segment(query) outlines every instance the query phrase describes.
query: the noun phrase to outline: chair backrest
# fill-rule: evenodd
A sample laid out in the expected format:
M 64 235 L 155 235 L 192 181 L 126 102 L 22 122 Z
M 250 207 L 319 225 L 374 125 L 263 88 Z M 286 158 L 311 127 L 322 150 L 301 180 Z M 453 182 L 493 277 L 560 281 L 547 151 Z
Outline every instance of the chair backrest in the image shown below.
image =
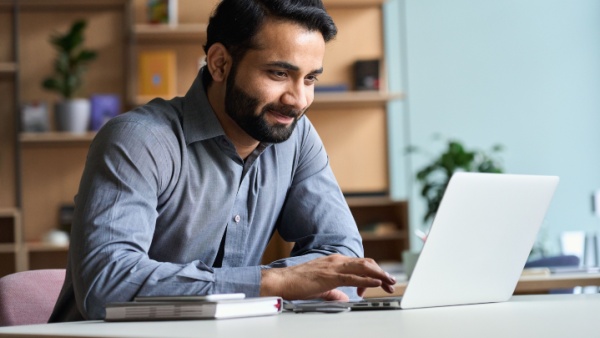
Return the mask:
M 527 262 L 525 266 L 527 268 L 547 267 L 551 268 L 564 267 L 577 267 L 580 265 L 580 261 L 579 257 L 572 255 L 560 255 L 554 256 L 544 257 L 534 260 Z
M 47 323 L 58 297 L 65 278 L 66 269 L 47 269 L 45 270 L 33 270 L 14 273 L 6 276 L 0 279 L 0 326 L 6 326 Z

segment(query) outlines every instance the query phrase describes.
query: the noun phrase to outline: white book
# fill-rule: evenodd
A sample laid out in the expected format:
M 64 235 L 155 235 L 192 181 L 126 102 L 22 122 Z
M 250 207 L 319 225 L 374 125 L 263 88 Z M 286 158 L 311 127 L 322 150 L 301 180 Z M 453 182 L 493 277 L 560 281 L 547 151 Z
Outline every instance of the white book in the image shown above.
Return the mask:
M 106 321 L 139 321 L 162 320 L 205 319 L 220 319 L 259 316 L 274 315 L 279 314 L 282 310 L 282 299 L 279 297 L 252 297 L 254 298 L 237 299 L 214 301 L 192 301 L 188 300 L 170 301 L 137 301 L 117 303 L 111 303 L 106 306 Z
M 178 0 L 169 0 L 168 3 L 168 24 L 172 26 L 177 26 L 178 24 Z

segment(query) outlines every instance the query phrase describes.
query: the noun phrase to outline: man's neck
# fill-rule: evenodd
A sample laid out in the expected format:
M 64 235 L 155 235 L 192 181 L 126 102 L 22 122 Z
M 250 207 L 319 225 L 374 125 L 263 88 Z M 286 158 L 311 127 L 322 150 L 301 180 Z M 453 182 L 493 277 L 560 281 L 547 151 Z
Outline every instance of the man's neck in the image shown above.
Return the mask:
M 258 146 L 261 143 L 249 136 L 225 111 L 225 93 L 224 86 L 209 85 L 207 89 L 207 94 L 208 100 L 216 115 L 226 135 L 233 143 L 239 156 L 245 160 Z

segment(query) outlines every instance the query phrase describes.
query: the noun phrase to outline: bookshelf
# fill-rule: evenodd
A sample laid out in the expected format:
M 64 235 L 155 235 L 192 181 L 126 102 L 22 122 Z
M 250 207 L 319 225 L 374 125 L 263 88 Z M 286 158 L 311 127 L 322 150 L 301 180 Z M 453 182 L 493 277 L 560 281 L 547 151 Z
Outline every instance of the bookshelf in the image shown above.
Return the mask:
M 348 203 L 351 211 L 357 223 L 363 242 L 365 254 L 379 262 L 397 262 L 402 260 L 402 250 L 409 248 L 408 223 L 408 205 L 407 201 L 394 201 L 384 197 L 368 198 L 348 198 Z
M 21 216 L 19 210 L 16 208 L 0 208 L 0 260 L 3 264 L 0 264 L 0 277 L 16 271 L 23 271 L 26 267 L 23 260 L 22 249 L 22 241 L 21 236 L 22 232 L 21 225 Z
M 343 191 L 349 196 L 380 196 L 375 198 L 348 198 L 351 210 L 356 219 L 363 238 L 366 254 L 379 260 L 392 261 L 401 261 L 401 252 L 408 247 L 408 209 L 406 201 L 396 202 L 386 197 L 389 190 L 387 122 L 387 106 L 390 101 L 404 99 L 403 93 L 395 93 L 387 91 L 383 34 L 383 6 L 386 0 L 323 0 L 338 27 L 338 37 L 328 44 L 324 64 L 325 73 L 320 76 L 319 85 L 343 85 L 352 89 L 352 63 L 357 60 L 380 59 L 381 77 L 381 89 L 376 91 L 316 92 L 314 102 L 307 114 L 322 138 L 329 155 L 332 167 Z M 183 96 L 193 81 L 204 58 L 202 46 L 205 42 L 207 22 L 211 10 L 218 1 L 214 0 L 203 2 L 202 7 L 189 0 L 179 0 L 179 25 L 153 25 L 145 23 L 144 4 L 143 0 L 134 0 L 131 4 L 134 19 L 131 30 L 131 52 L 132 56 L 128 83 L 131 95 L 128 101 L 133 106 L 145 104 L 154 97 L 138 95 L 137 83 L 136 56 L 140 51 L 166 49 L 175 51 L 177 55 L 177 95 Z M 279 237 L 275 236 L 263 258 L 264 263 L 288 254 L 292 244 L 283 242 Z M 386 229 L 376 232 L 371 229 L 375 223 L 386 224 Z
M 382 67 L 382 88 L 378 91 L 353 91 L 330 93 L 316 93 L 314 102 L 309 111 L 308 116 L 319 131 L 331 158 L 331 164 L 343 190 L 351 194 L 374 193 L 385 195 L 388 191 L 386 116 L 386 106 L 390 101 L 404 98 L 402 93 L 389 93 L 385 85 L 385 66 L 383 44 L 382 10 L 383 0 L 354 1 L 350 0 L 324 0 L 325 5 L 339 27 L 338 37 L 328 45 L 324 67 L 326 71 L 320 78 L 320 83 L 326 85 L 343 83 L 351 88 L 352 80 L 351 67 L 353 62 L 359 59 L 380 59 Z M 143 0 L 136 0 L 131 3 L 134 20 L 131 30 L 131 52 L 132 56 L 128 83 L 131 95 L 128 100 L 131 106 L 143 105 L 154 97 L 137 95 L 137 55 L 146 50 L 166 49 L 175 51 L 177 55 L 177 95 L 182 96 L 190 86 L 204 58 L 202 47 L 206 38 L 206 30 L 209 13 L 218 1 L 207 1 L 203 6 L 195 7 L 192 1 L 179 0 L 179 25 L 159 24 L 145 24 Z M 338 123 L 332 120 L 344 120 L 340 122 L 351 131 L 359 129 L 346 137 L 338 138 L 339 130 Z M 350 160 L 358 165 L 351 167 L 344 165 Z
M 179 25 L 149 25 L 144 23 L 145 0 L 20 0 L 18 12 L 12 1 L 0 0 L 0 29 L 0 38 L 15 42 L 15 48 L 0 49 L 0 91 L 3 98 L 14 98 L 14 103 L 0 108 L 3 124 L 0 170 L 0 209 L 12 210 L 19 216 L 11 216 L 20 237 L 13 242 L 0 242 L 0 273 L 36 268 L 65 267 L 68 247 L 49 245 L 43 242 L 44 234 L 58 226 L 58 210 L 61 205 L 72 203 L 94 133 L 76 134 L 54 132 L 42 133 L 19 133 L 17 102 L 41 99 L 51 103 L 57 99 L 41 89 L 40 81 L 50 71 L 52 50 L 47 42 L 49 31 L 64 30 L 74 19 L 83 18 L 89 21 L 86 44 L 100 52 L 98 61 L 90 66 L 83 95 L 88 96 L 92 93 L 119 93 L 128 109 L 145 103 L 152 98 L 137 96 L 137 53 L 144 50 L 174 49 L 177 53 L 177 93 L 182 96 L 191 84 L 204 57 L 202 46 L 206 38 L 207 18 L 217 1 L 179 0 Z M 403 99 L 403 93 L 389 93 L 386 87 L 382 16 L 384 0 L 324 0 L 339 29 L 339 36 L 328 45 L 324 67 L 326 71 L 320 79 L 323 85 L 352 84 L 351 63 L 358 59 L 381 59 L 383 87 L 378 91 L 354 91 L 317 94 L 308 115 L 321 136 L 330 156 L 332 168 L 347 196 L 362 195 L 386 196 L 389 184 L 388 173 L 386 122 L 387 104 L 393 100 Z M 382 260 L 398 260 L 402 250 L 408 246 L 406 202 L 392 201 L 384 197 L 349 198 L 348 202 L 364 239 L 367 255 Z M 273 246 L 276 257 L 288 255 L 291 244 L 279 242 Z M 373 223 L 387 223 L 387 232 L 373 231 Z M 371 217 L 383 211 L 391 216 L 377 220 Z
M 18 163 L 19 155 L 16 129 L 19 125 L 19 120 L 17 112 L 19 99 L 18 86 L 19 82 L 18 47 L 17 35 L 19 7 L 15 0 L 2 0 L 0 4 L 0 41 L 4 42 L 0 51 L 0 97 L 2 101 L 0 108 L 0 161 L 0 277 L 23 269 L 21 252 L 22 234 L 22 224 L 20 208 L 19 183 L 19 168 Z
M 51 72 L 54 52 L 47 39 L 53 31 L 63 31 L 74 21 L 81 18 L 88 20 L 89 27 L 86 33 L 86 44 L 100 51 L 100 56 L 87 73 L 83 96 L 88 96 L 92 93 L 116 93 L 126 98 L 125 73 L 128 59 L 126 41 L 129 13 L 128 0 L 54 0 L 0 0 L 0 40 L 10 42 L 0 46 L 0 95 L 5 103 L 0 108 L 0 117 L 4 123 L 0 124 L 0 212 L 0 276 L 23 270 L 47 268 L 65 268 L 68 247 L 48 244 L 43 241 L 46 233 L 58 227 L 58 210 L 61 205 L 72 203 L 80 179 L 88 147 L 95 133 L 74 134 L 57 132 L 37 133 L 20 133 L 19 108 L 21 103 L 36 100 L 46 101 L 50 107 L 58 98 L 43 90 L 40 84 L 43 77 Z M 49 118 L 53 121 L 51 109 Z

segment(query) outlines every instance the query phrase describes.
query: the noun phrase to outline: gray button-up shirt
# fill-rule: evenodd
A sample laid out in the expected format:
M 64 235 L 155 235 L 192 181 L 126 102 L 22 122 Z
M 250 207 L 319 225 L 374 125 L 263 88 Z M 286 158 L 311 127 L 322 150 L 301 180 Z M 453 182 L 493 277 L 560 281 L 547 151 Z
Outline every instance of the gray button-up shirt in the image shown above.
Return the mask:
M 306 117 L 300 119 L 290 139 L 280 144 L 262 144 L 245 160 L 239 157 L 232 143 L 225 134 L 209 103 L 199 75 L 185 97 L 166 101 L 158 99 L 109 121 L 92 142 L 77 197 L 66 281 L 50 321 L 59 321 L 103 318 L 105 303 L 130 300 L 137 295 L 189 295 L 242 292 L 250 297 L 260 295 L 261 269 L 294 265 L 328 254 L 339 253 L 349 256 L 363 256 L 363 248 L 356 225 L 330 168 L 324 147 L 313 126 Z M 296 242 L 291 257 L 261 267 L 260 262 L 266 246 L 276 228 L 286 241 Z M 222 239 L 224 243 L 221 267 L 213 267 Z

